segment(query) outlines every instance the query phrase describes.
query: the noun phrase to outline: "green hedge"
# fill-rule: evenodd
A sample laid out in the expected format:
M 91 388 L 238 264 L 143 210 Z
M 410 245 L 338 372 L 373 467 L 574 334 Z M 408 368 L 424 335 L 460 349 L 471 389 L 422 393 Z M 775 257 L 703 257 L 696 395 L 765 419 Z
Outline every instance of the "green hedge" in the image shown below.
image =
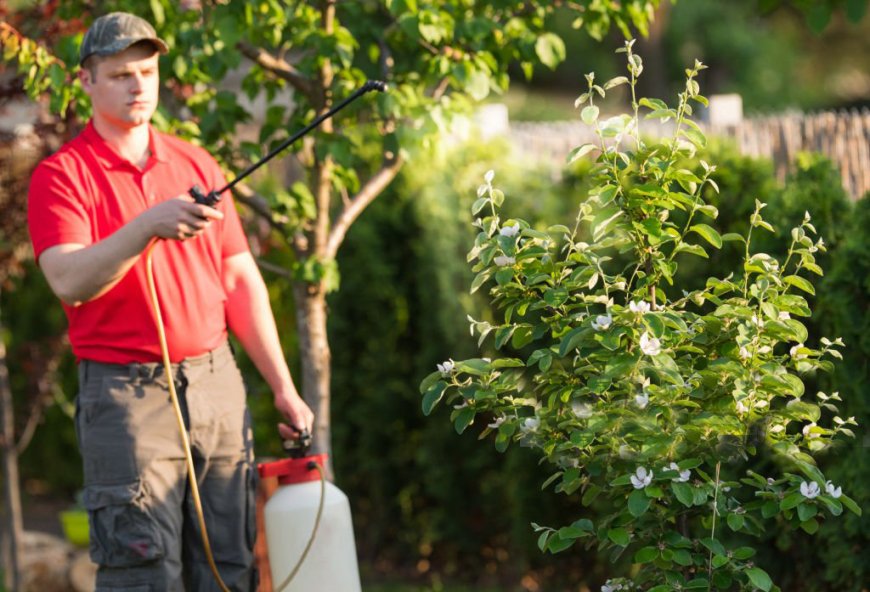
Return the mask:
M 530 523 L 556 524 L 576 510 L 578 499 L 539 489 L 548 474 L 529 450 L 513 447 L 504 455 L 475 438 L 484 426 L 474 425 L 461 436 L 455 434 L 443 410 L 424 420 L 417 389 L 420 379 L 448 357 L 465 358 L 475 351 L 465 315 L 485 320 L 491 315 L 482 301 L 467 294 L 472 277 L 464 259 L 473 239 L 469 209 L 486 169 L 495 169 L 499 186 L 507 188 L 507 213 L 545 224 L 572 222 L 589 172 L 580 164 L 557 179 L 551 170 L 511 161 L 506 143 L 465 146 L 442 159 L 411 162 L 396 181 L 351 228 L 339 258 L 342 289 L 330 297 L 330 335 L 333 358 L 333 402 L 334 458 L 338 484 L 351 498 L 362 566 L 366 580 L 413 579 L 432 585 L 442 580 L 519 591 L 521 578 L 531 571 L 543 590 L 577 589 L 578 584 L 601 585 L 607 569 L 579 549 L 544 557 L 537 549 Z M 818 377 L 818 389 L 842 393 L 846 415 L 855 415 L 861 424 L 857 438 L 823 458 L 826 472 L 866 510 L 870 509 L 865 485 L 870 479 L 866 450 L 867 394 L 870 383 L 870 239 L 870 200 L 851 203 L 841 189 L 838 174 L 825 159 L 803 155 L 783 188 L 774 181 L 771 164 L 739 156 L 729 146 L 715 145 L 702 158 L 717 164 L 719 227 L 724 231 L 744 229 L 756 198 L 771 204 L 764 212 L 782 234 L 765 238 L 764 249 L 781 252 L 787 231 L 809 210 L 831 250 L 821 262 L 828 273 L 819 290 L 810 335 L 844 338 L 848 347 L 834 377 Z M 863 556 L 870 527 L 866 516 L 823 525 L 817 538 L 771 533 L 765 564 L 783 566 L 775 578 L 791 591 L 858 591 L 869 575 Z M 63 328 L 62 312 L 33 268 L 16 290 L 0 293 L 19 410 L 27 405 L 27 348 Z M 21 461 L 22 479 L 71 499 L 81 481 L 71 419 L 53 407 Z M 270 395 L 244 356 L 241 363 L 250 386 L 259 455 L 278 453 Z M 297 363 L 292 299 L 286 282 L 266 274 L 287 354 Z M 724 249 L 705 262 L 681 261 L 702 271 L 721 269 L 730 253 Z M 69 358 L 64 365 L 63 389 L 70 398 L 75 395 L 75 369 Z

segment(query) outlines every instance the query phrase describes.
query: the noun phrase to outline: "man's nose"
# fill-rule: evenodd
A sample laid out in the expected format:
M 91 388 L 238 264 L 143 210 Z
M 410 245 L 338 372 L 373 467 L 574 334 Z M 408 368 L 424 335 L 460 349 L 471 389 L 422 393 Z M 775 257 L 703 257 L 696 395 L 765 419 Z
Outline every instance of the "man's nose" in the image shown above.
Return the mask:
M 144 77 L 138 74 L 133 74 L 131 77 L 131 84 L 130 88 L 131 92 L 135 94 L 139 94 L 143 91 L 144 85 Z

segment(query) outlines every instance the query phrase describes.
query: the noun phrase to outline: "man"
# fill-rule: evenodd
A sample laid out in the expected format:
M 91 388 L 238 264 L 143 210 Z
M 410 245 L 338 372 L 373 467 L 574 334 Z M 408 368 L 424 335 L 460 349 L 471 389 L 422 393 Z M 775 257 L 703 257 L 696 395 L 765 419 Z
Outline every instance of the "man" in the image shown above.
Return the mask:
M 203 150 L 154 130 L 149 123 L 158 103 L 158 54 L 168 50 L 149 23 L 129 13 L 111 13 L 96 20 L 84 37 L 80 53 L 80 82 L 92 102 L 93 116 L 83 132 L 36 168 L 31 181 L 28 209 L 30 231 L 37 261 L 68 315 L 71 346 L 79 362 L 80 391 L 76 403 L 76 426 L 84 467 L 84 500 L 91 518 L 91 556 L 98 565 L 97 590 L 210 590 L 218 588 L 207 564 L 189 490 L 181 441 L 163 373 L 155 317 L 146 282 L 145 252 L 153 245 L 153 270 L 175 378 L 193 452 L 212 549 L 223 580 L 234 590 L 256 590 L 256 574 L 252 564 L 255 498 L 251 435 L 242 380 L 226 341 L 228 328 L 236 336 L 274 392 L 276 406 L 289 422 L 278 427 L 284 439 L 312 427 L 313 414 L 297 393 L 282 353 L 265 286 L 250 252 L 229 194 L 213 208 L 194 203 L 186 191 L 196 183 L 207 192 L 225 184 L 219 165 Z

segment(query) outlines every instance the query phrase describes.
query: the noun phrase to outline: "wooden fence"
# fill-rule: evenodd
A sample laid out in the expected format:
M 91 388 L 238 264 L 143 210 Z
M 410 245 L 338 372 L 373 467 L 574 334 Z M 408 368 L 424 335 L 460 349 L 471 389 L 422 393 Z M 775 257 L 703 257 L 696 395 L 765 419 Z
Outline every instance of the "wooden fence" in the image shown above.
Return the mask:
M 857 200 L 870 191 L 870 109 L 818 113 L 812 114 L 794 113 L 745 119 L 734 125 L 722 126 L 703 126 L 707 134 L 729 137 L 735 140 L 742 154 L 749 156 L 772 159 L 778 180 L 784 180 L 798 153 L 804 151 L 818 152 L 830 159 L 839 169 L 844 187 L 852 198 Z M 559 122 L 514 122 L 510 124 L 509 137 L 519 155 L 525 159 L 542 159 L 562 164 L 571 149 L 585 142 L 598 142 L 591 129 L 578 121 Z M 673 127 L 649 121 L 642 121 L 641 126 L 642 135 L 663 136 L 672 133 Z

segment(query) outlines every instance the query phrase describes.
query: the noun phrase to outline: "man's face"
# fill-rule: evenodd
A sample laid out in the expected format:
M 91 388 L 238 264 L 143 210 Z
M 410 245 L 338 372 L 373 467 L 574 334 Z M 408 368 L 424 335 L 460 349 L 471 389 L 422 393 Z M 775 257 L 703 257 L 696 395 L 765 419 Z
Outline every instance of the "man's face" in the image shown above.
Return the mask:
M 159 82 L 158 67 L 158 55 L 151 44 L 143 43 L 134 45 L 118 54 L 98 59 L 95 67 L 81 69 L 80 76 L 83 88 L 90 97 L 95 118 L 106 124 L 122 129 L 128 129 L 148 123 L 157 107 Z

